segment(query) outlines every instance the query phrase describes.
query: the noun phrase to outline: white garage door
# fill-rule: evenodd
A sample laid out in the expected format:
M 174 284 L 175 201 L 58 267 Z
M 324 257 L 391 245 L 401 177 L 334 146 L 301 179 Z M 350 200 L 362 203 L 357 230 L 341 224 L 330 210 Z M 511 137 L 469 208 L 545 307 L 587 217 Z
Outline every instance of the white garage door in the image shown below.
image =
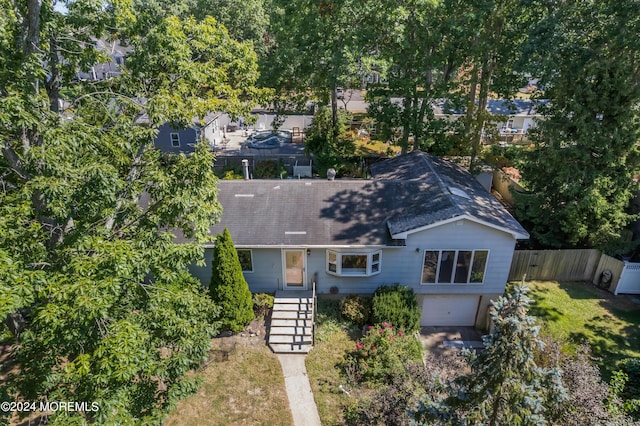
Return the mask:
M 478 307 L 479 296 L 449 296 L 429 295 L 423 298 L 421 326 L 474 326 Z

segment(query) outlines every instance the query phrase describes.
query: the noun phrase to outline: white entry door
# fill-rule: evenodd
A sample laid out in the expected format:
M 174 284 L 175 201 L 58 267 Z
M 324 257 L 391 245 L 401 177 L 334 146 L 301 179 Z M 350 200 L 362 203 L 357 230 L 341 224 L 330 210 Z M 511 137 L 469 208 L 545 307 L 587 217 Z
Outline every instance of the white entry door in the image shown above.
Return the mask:
M 427 295 L 423 300 L 421 326 L 474 326 L 478 308 L 479 296 L 465 295 Z
M 306 254 L 304 250 L 283 250 L 284 289 L 301 290 L 306 289 Z

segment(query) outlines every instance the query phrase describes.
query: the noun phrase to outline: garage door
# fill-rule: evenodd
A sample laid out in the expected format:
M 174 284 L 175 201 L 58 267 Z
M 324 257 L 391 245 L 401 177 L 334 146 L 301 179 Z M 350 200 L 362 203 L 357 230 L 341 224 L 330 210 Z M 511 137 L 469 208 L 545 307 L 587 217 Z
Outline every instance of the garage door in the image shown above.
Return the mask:
M 428 295 L 423 300 L 421 326 L 474 326 L 478 307 L 479 296 L 436 296 Z

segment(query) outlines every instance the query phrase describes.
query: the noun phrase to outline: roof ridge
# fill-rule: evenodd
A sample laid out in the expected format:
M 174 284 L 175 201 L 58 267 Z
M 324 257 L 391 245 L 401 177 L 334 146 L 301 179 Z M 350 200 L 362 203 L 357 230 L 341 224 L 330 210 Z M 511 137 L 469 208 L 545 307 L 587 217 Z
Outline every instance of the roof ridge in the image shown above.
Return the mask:
M 424 160 L 426 164 L 429 169 L 437 179 L 437 181 L 444 195 L 449 199 L 453 206 L 455 206 L 460 212 L 464 212 L 460 205 L 456 201 L 453 195 L 449 189 L 449 185 L 446 185 L 444 181 L 440 175 L 435 169 L 432 164 L 428 154 L 421 151 L 422 155 L 422 159 Z

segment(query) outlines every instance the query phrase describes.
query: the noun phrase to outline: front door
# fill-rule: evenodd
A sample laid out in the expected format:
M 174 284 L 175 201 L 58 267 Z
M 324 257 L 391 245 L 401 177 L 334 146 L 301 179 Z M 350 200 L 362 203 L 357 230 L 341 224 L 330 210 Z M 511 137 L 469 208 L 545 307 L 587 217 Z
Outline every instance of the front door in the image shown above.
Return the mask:
M 306 268 L 306 258 L 304 250 L 284 250 L 284 289 L 301 290 L 306 288 L 305 272 Z

